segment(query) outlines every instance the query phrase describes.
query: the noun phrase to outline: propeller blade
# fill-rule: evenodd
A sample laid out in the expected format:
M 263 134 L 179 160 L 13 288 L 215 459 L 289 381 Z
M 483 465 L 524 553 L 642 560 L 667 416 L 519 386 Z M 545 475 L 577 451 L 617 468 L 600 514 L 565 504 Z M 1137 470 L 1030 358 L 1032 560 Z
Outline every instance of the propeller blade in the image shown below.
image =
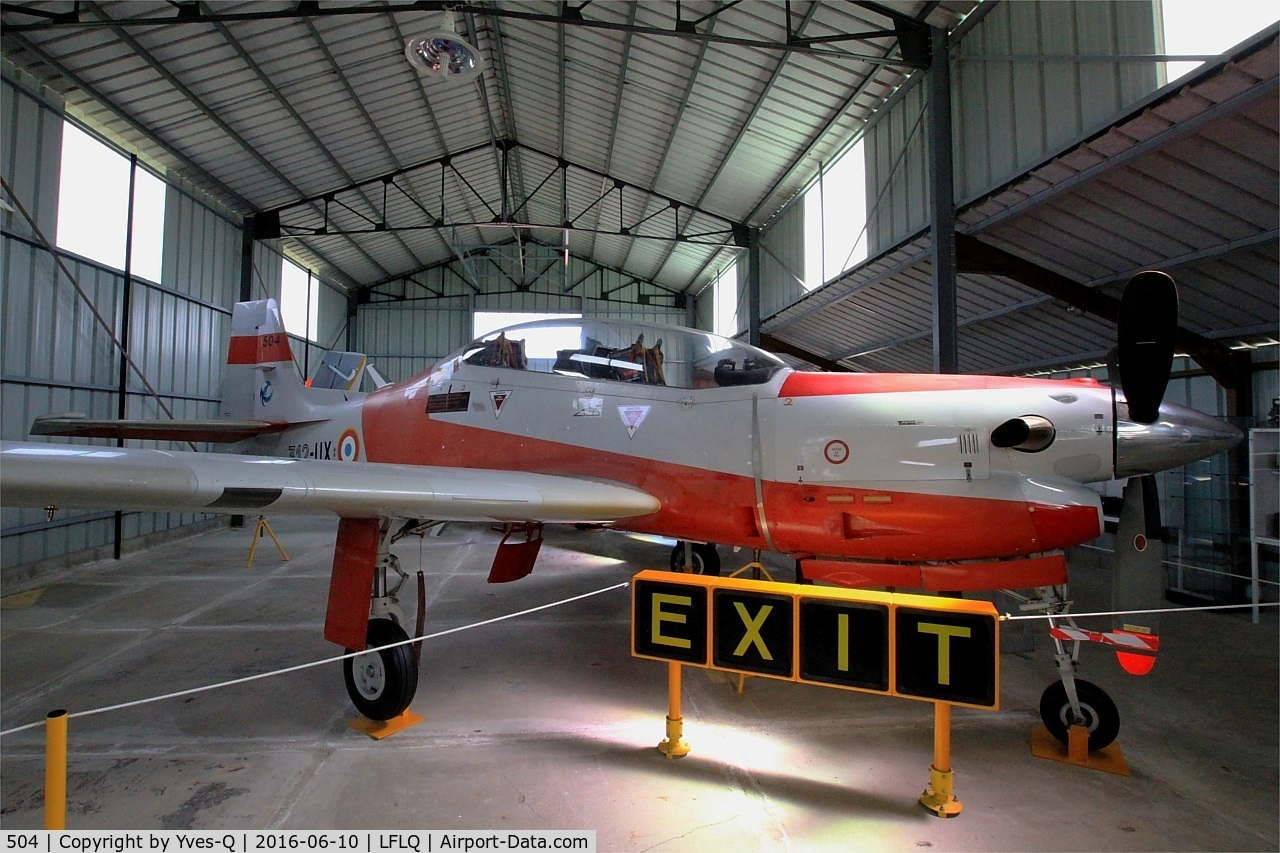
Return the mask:
M 1159 271 L 1145 271 L 1137 274 L 1128 283 L 1121 298 L 1117 323 L 1117 359 L 1120 381 L 1132 420 L 1139 423 L 1152 423 L 1157 419 L 1172 365 L 1175 338 L 1178 327 L 1178 300 L 1176 287 L 1171 277 Z
M 1113 573 L 1112 604 L 1115 611 L 1139 611 L 1162 607 L 1166 580 L 1163 565 L 1163 537 L 1156 480 L 1152 475 L 1130 478 L 1126 486 L 1116 537 Z M 1115 634 L 1134 635 L 1134 647 L 1140 649 L 1149 642 L 1153 649 L 1158 642 L 1159 614 L 1142 613 L 1115 617 L 1114 630 Z M 1130 651 L 1117 651 L 1117 658 L 1126 671 L 1136 675 L 1146 674 L 1154 666 L 1154 657 L 1145 653 Z

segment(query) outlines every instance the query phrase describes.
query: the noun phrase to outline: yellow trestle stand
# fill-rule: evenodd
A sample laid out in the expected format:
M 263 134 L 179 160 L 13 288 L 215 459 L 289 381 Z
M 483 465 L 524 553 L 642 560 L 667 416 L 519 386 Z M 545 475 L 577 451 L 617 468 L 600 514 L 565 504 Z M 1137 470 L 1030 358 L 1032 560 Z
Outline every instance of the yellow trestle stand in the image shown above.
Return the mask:
M 259 516 L 253 539 L 246 564 L 246 568 L 251 568 L 253 563 L 255 553 L 258 541 L 262 537 L 264 532 L 272 538 L 284 561 L 289 561 L 287 554 L 276 536 L 266 521 L 264 516 Z

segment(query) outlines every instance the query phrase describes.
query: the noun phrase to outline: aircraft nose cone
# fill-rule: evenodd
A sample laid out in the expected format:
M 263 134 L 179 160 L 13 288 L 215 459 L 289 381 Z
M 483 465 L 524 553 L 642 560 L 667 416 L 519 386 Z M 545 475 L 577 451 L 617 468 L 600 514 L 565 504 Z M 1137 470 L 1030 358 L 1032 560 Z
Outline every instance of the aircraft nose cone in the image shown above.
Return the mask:
M 1127 405 L 1118 401 L 1116 432 L 1117 437 L 1115 471 L 1117 479 L 1154 473 L 1187 464 L 1233 447 L 1243 438 L 1242 432 L 1234 426 L 1192 409 L 1168 403 L 1161 404 L 1158 419 L 1152 424 L 1140 424 L 1129 419 Z

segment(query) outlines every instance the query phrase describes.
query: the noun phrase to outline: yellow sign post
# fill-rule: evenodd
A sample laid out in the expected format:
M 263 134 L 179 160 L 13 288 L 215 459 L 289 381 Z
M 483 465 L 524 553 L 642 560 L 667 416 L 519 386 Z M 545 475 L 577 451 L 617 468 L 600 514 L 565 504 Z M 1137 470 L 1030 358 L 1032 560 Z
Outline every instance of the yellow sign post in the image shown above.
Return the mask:
M 955 705 L 996 710 L 999 692 L 999 616 L 990 602 L 679 574 L 649 570 L 636 574 L 632 584 L 632 655 L 666 662 L 670 665 L 668 739 L 658 748 L 670 757 L 678 743 L 680 756 L 688 752 L 679 715 L 680 666 L 685 665 L 935 702 L 935 752 L 930 785 L 919 802 L 932 813 L 949 818 L 959 813 L 960 805 L 953 795 L 950 762 L 950 707 Z

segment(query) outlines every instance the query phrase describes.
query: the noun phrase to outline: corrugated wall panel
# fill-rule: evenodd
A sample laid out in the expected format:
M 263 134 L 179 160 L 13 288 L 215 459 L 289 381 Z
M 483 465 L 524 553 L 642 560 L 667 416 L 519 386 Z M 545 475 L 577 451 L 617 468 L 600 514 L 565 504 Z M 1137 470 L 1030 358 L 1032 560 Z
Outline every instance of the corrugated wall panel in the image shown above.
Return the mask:
M 1110 121 L 1128 107 L 1157 88 L 1157 63 L 1102 61 L 1107 56 L 1155 53 L 1155 26 L 1150 3 L 1028 2 L 996 4 L 953 50 L 952 95 L 956 197 L 958 204 L 976 199 Z M 929 224 L 928 157 L 924 146 L 926 118 L 920 122 L 926 88 L 921 80 L 870 129 L 866 138 L 868 200 L 875 209 L 869 229 L 872 256 L 904 239 Z M 1074 54 L 1085 59 L 1069 61 Z
M 49 239 L 54 239 L 57 221 L 57 203 L 59 186 L 57 165 L 61 156 L 62 119 L 50 110 L 42 107 L 39 102 L 5 78 L 0 85 L 0 170 L 21 203 Z M 31 235 L 31 230 L 20 213 L 0 209 L 0 224 L 5 230 L 24 235 Z
M 978 197 L 1115 117 L 1117 113 L 1157 88 L 1157 63 L 1099 61 L 1100 57 L 1155 53 L 1156 43 L 1152 3 L 1022 2 L 997 5 L 955 50 L 953 110 L 957 144 L 956 171 L 957 198 L 966 200 Z M 1074 54 L 1085 58 L 1079 62 L 1064 60 Z M 1032 61 L 1032 56 L 1047 56 L 1045 61 Z
M 672 304 L 638 304 L 639 284 L 624 285 L 626 280 L 615 271 L 591 267 L 577 259 L 571 259 L 570 282 L 580 282 L 569 294 L 563 294 L 563 267 L 555 269 L 529 292 L 474 293 L 450 270 L 438 268 L 419 276 L 417 280 L 433 289 L 454 293 L 466 291 L 456 296 L 424 298 L 411 288 L 405 291 L 406 300 L 360 305 L 353 325 L 356 348 L 366 353 L 380 372 L 393 381 L 409 378 L 431 367 L 438 360 L 473 339 L 473 312 L 532 313 L 572 313 L 589 317 L 614 318 L 677 325 L 685 323 L 684 309 L 674 308 L 674 299 L 663 299 Z M 603 291 L 612 291 L 608 299 L 599 298 Z
M 129 347 L 135 360 L 178 418 L 215 416 L 229 329 L 230 306 L 238 293 L 240 238 L 237 223 L 185 191 L 170 187 L 166 194 L 166 218 L 161 283 L 135 279 L 131 286 Z M 4 273 L 0 280 L 4 340 L 0 348 L 0 409 L 3 413 L 0 436 L 22 441 L 35 417 L 44 413 L 77 411 L 98 419 L 117 416 L 120 358 L 108 336 L 50 256 L 38 245 L 21 219 L 6 214 L 0 252 Z M 6 77 L 1 85 L 4 153 L 0 165 L 22 204 L 34 209 L 47 236 L 55 238 L 62 115 Z M 0 524 L 3 529 L 2 564 L 7 568 L 109 546 L 114 539 L 114 514 L 109 512 L 62 513 L 51 523 L 43 510 L 4 508 Z M 123 272 L 65 253 L 61 258 L 92 304 L 119 336 L 124 289 Z M 123 516 L 123 539 L 150 534 L 193 523 L 199 517 L 189 514 L 128 513 Z M 131 371 L 128 381 L 126 417 L 162 417 L 160 409 Z
M 356 348 L 366 353 L 370 362 L 387 378 L 393 381 L 407 379 L 426 370 L 442 357 L 465 344 L 471 337 L 471 313 L 465 297 L 428 302 L 391 303 L 360 306 L 355 321 Z
M 795 302 L 806 293 L 803 280 L 805 259 L 805 204 L 794 204 L 760 235 L 761 261 L 761 317 L 767 317 Z
M 927 223 L 929 213 L 928 194 L 928 156 L 925 143 L 926 129 L 924 86 L 916 85 L 871 129 L 864 139 L 864 154 L 866 161 L 869 253 L 872 257 L 917 231 Z

